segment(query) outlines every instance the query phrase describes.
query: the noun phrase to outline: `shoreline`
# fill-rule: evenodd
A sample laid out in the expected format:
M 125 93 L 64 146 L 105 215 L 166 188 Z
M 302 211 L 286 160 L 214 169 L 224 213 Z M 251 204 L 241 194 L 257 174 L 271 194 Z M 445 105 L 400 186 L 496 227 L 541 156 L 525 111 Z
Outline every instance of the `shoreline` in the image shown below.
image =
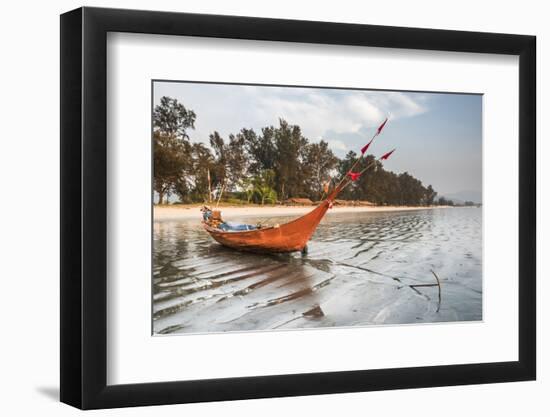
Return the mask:
M 243 217 L 271 217 L 301 215 L 305 214 L 312 210 L 315 206 L 289 206 L 277 205 L 255 206 L 245 205 L 247 206 L 225 206 L 221 205 L 217 208 L 222 211 L 223 217 L 227 219 Z M 178 220 L 201 219 L 201 214 L 200 209 L 203 205 L 165 205 L 161 206 L 155 205 L 153 209 L 153 217 L 154 221 L 169 220 Z M 451 206 L 335 206 L 327 212 L 327 215 L 342 213 L 386 212 L 443 209 Z

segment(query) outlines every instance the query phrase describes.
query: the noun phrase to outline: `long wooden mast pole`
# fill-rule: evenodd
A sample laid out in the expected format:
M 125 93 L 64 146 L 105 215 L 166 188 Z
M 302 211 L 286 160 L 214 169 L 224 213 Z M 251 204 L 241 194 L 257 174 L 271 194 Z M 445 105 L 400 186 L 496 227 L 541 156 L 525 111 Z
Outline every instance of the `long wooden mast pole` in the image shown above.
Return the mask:
M 329 200 L 334 200 L 335 197 L 346 187 L 351 183 L 353 182 L 353 180 L 349 180 L 341 186 L 342 182 L 343 184 L 344 179 L 347 179 L 347 175 L 335 188 L 332 192 L 327 198 Z M 363 173 L 376 164 L 376 163 L 384 158 L 385 159 L 395 151 L 395 149 L 388 153 L 387 153 L 376 159 L 370 163 L 359 172 L 360 177 Z
M 209 194 L 208 201 L 210 205 L 212 202 L 212 195 L 211 180 L 210 169 L 209 168 L 207 172 L 208 186 Z
M 220 192 L 220 196 L 219 194 L 217 202 L 216 205 L 217 208 L 219 204 L 225 188 L 226 182 L 225 178 L 224 181 L 222 184 L 222 185 Z
M 343 176 L 339 182 L 337 186 L 337 187 L 347 178 L 348 172 L 352 172 L 359 162 L 363 160 L 364 156 L 364 153 L 361 153 L 360 157 L 358 158 L 357 159 L 351 167 Z M 369 142 L 369 144 L 372 143 L 372 142 L 377 135 L 378 137 L 378 133 L 375 133 Z
M 342 183 L 347 179 L 347 175 L 338 184 L 332 192 L 327 197 L 327 199 L 334 200 L 335 197 L 346 187 L 351 183 L 353 182 L 352 180 L 348 180 L 347 182 L 342 185 Z M 363 174 L 366 170 L 373 166 L 379 159 L 375 159 L 377 160 L 373 161 L 366 166 L 362 171 L 360 171 L 359 175 Z
M 345 180 L 349 172 L 353 172 L 353 170 L 357 165 L 359 162 L 363 160 L 364 156 L 365 153 L 370 145 L 373 141 L 381 132 L 385 125 L 388 120 L 387 116 L 383 123 L 379 126 L 374 134 L 371 139 L 363 149 L 365 150 L 361 152 L 361 156 L 357 159 L 348 171 L 344 175 L 341 179 L 336 187 L 337 189 Z

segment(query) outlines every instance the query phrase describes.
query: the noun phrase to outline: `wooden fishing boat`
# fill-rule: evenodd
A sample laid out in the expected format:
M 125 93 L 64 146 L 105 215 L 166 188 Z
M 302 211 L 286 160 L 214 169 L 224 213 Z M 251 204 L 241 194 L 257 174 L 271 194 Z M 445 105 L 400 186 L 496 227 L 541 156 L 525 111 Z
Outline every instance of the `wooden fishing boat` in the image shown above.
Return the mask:
M 299 251 L 304 251 L 309 240 L 314 233 L 318 225 L 330 207 L 331 207 L 335 197 L 342 188 L 339 186 L 331 193 L 329 197 L 318 205 L 315 209 L 301 217 L 284 224 L 260 228 L 255 230 L 243 231 L 224 231 L 218 228 L 212 227 L 205 221 L 202 222 L 204 229 L 218 242 L 223 245 L 234 249 L 257 252 L 270 252 L 279 253 Z
M 222 223 L 220 215 L 219 221 L 213 222 L 203 220 L 202 224 L 205 229 L 216 241 L 225 246 L 235 249 L 258 252 L 285 252 L 304 251 L 309 240 L 329 208 L 331 208 L 335 198 L 346 186 L 355 181 L 368 169 L 374 165 L 376 161 L 372 161 L 359 172 L 353 172 L 354 168 L 363 160 L 363 156 L 373 141 L 380 133 L 389 119 L 386 118 L 371 139 L 361 150 L 361 156 L 356 160 L 347 173 L 330 193 L 326 199 L 310 212 L 305 215 L 285 224 L 266 227 L 254 228 L 254 226 L 242 225 L 246 229 L 251 228 L 255 230 L 224 230 L 218 226 Z M 395 150 L 395 149 L 381 156 L 378 160 L 386 160 Z

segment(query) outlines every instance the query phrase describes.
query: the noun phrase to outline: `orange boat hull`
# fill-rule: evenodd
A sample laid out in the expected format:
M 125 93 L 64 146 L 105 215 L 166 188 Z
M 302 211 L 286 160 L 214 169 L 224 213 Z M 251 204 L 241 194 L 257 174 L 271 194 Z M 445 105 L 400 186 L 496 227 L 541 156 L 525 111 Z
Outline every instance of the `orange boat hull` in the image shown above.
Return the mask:
M 311 212 L 297 219 L 279 226 L 269 227 L 261 229 L 249 231 L 225 232 L 209 226 L 203 222 L 203 226 L 208 233 L 218 242 L 223 245 L 234 249 L 258 252 L 271 252 L 282 253 L 287 252 L 302 251 L 315 231 L 319 223 L 328 209 L 330 204 L 328 200 L 325 200 Z

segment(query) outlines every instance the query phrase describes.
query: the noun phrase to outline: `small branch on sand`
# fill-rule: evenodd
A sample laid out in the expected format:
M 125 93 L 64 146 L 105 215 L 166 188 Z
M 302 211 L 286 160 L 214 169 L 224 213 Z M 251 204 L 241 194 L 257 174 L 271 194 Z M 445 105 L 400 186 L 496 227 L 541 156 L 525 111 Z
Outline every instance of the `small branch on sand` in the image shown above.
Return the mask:
M 439 278 L 436 273 L 432 270 L 430 270 L 436 279 L 437 283 L 435 284 L 418 284 L 410 285 L 408 286 L 418 292 L 415 288 L 422 287 L 433 287 L 437 286 L 438 288 L 438 307 L 436 311 L 437 312 L 441 311 L 440 310 L 441 304 L 441 283 Z
M 441 300 L 441 283 L 439 278 L 436 273 L 432 270 L 430 270 L 436 279 L 437 283 L 433 284 L 412 284 L 400 286 L 399 285 L 398 289 L 405 287 L 410 288 L 418 294 L 424 296 L 427 300 L 431 300 L 428 296 L 420 292 L 417 288 L 424 287 L 433 287 L 438 286 L 438 307 L 436 312 L 440 312 Z M 374 271 L 366 268 L 345 263 L 338 263 L 341 265 L 366 271 L 367 272 L 386 277 L 390 278 L 398 282 L 403 282 L 399 277 L 395 277 L 390 275 Z
M 437 312 L 439 312 L 441 304 L 441 289 L 440 280 L 436 273 L 432 270 L 431 269 L 432 274 L 433 274 L 437 281 L 438 289 L 438 296 L 439 298 L 438 307 L 436 311 Z

